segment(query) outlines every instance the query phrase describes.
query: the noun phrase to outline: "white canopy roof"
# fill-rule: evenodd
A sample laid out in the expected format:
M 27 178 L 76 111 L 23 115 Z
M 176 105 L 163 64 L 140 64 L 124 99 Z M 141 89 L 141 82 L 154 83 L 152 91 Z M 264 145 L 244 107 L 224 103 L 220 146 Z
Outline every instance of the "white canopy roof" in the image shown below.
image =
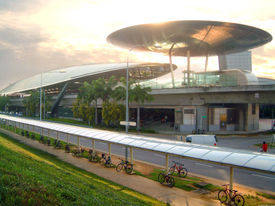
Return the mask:
M 3 115 L 0 115 L 0 119 L 12 121 L 48 129 L 82 137 L 110 143 L 119 144 L 125 146 L 131 146 L 140 149 L 148 150 L 167 154 L 174 155 L 197 160 L 206 161 L 212 163 L 252 170 L 256 170 L 269 173 L 275 174 L 275 155 L 257 152 L 253 152 L 245 150 L 239 150 L 228 148 L 192 144 L 178 141 L 159 139 L 135 135 L 88 128 L 57 123 L 47 122 Z

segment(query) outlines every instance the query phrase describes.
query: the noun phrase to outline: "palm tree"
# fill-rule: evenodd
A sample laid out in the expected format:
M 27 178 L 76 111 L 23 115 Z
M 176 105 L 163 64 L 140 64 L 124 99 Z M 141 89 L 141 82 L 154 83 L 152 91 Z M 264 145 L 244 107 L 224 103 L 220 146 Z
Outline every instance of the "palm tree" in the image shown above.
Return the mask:
M 39 107 L 39 92 L 37 91 L 30 91 L 30 96 L 26 97 L 24 97 L 23 102 L 24 107 L 25 105 L 26 111 L 26 115 L 29 116 L 35 116 L 36 114 L 36 112 Z
M 95 119 L 96 125 L 98 124 L 97 119 L 97 100 L 101 98 L 102 102 L 109 101 L 109 100 L 111 97 L 113 90 L 113 89 L 117 83 L 115 76 L 111 76 L 107 81 L 102 78 L 98 78 L 98 79 L 91 82 L 91 85 L 94 97 L 95 105 Z
M 151 88 L 149 87 L 143 87 L 138 83 L 133 80 L 130 80 L 128 86 L 129 99 L 129 103 L 134 102 L 135 102 L 138 104 L 137 109 L 137 130 L 141 129 L 140 128 L 140 105 L 144 103 L 144 101 L 151 101 L 153 100 L 153 96 L 150 94 L 151 90 Z M 115 98 L 117 100 L 125 100 L 126 98 L 126 81 L 125 77 L 121 77 L 120 82 L 123 84 L 117 87 L 116 87 L 113 93 L 113 98 Z

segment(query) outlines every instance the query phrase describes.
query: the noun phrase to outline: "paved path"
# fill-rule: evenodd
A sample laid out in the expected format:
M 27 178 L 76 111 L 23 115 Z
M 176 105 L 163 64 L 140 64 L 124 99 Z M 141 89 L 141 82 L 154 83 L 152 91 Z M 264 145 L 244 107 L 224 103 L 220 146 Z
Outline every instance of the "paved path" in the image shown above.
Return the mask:
M 87 159 L 81 158 L 76 158 L 71 155 L 71 153 L 65 153 L 64 150 L 58 150 L 39 143 L 38 141 L 34 141 L 30 139 L 21 136 L 6 130 L 0 129 L 1 132 L 5 133 L 14 138 L 24 143 L 40 150 L 45 151 L 56 156 L 60 159 L 97 175 L 127 187 L 139 192 L 155 198 L 175 206 L 208 206 L 221 205 L 219 201 L 211 200 L 207 200 L 199 199 L 198 195 L 187 192 L 177 188 L 171 188 L 161 185 L 157 182 L 140 176 L 132 175 L 128 175 L 124 173 L 118 173 L 112 168 L 106 168 L 97 164 L 90 163 Z

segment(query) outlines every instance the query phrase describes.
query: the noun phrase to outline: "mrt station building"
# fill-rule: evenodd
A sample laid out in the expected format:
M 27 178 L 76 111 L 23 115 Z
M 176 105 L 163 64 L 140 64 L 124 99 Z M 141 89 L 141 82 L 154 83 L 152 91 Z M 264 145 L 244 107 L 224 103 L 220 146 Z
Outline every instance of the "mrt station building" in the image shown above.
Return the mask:
M 118 78 L 126 75 L 126 69 L 129 69 L 129 78 L 139 79 L 140 84 L 152 87 L 153 102 L 146 102 L 142 105 L 130 104 L 132 117 L 131 121 L 139 119 L 143 121 L 143 125 L 157 123 L 164 115 L 168 119 L 169 125 L 172 131 L 187 133 L 197 130 L 202 130 L 211 132 L 226 131 L 257 131 L 259 127 L 259 106 L 266 104 L 275 104 L 275 80 L 270 79 L 258 78 L 252 73 L 251 53 L 252 49 L 263 45 L 271 41 L 272 37 L 269 33 L 257 28 L 240 24 L 212 21 L 173 21 L 160 24 L 146 24 L 129 27 L 113 32 L 107 37 L 107 41 L 112 44 L 129 50 L 164 53 L 169 57 L 169 63 L 165 64 L 155 63 L 143 63 L 95 64 L 64 68 L 59 72 L 58 70 L 45 73 L 17 82 L 0 91 L 1 95 L 12 95 L 25 93 L 31 90 L 42 88 L 48 93 L 55 94 L 54 102 L 52 110 L 53 115 L 58 109 L 60 111 L 65 108 L 71 108 L 73 102 L 76 98 L 79 86 L 85 81 L 91 81 L 100 77 L 107 78 L 113 74 Z M 204 71 L 197 72 L 190 67 L 190 60 L 193 56 L 205 58 Z M 218 56 L 220 66 L 214 71 L 208 71 L 208 56 Z M 187 64 L 185 69 L 178 68 L 173 62 L 173 56 L 179 56 L 187 59 Z M 11 108 L 18 110 L 22 105 L 20 98 L 13 98 Z

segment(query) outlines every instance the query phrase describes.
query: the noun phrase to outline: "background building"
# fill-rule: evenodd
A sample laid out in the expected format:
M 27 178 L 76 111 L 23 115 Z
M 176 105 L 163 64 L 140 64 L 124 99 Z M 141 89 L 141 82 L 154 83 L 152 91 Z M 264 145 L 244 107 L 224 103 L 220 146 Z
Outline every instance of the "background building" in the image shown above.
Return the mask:
M 238 69 L 252 72 L 252 60 L 251 51 L 245 51 L 243 52 L 230 54 L 224 55 L 219 55 L 218 57 L 219 65 L 219 70 Z

